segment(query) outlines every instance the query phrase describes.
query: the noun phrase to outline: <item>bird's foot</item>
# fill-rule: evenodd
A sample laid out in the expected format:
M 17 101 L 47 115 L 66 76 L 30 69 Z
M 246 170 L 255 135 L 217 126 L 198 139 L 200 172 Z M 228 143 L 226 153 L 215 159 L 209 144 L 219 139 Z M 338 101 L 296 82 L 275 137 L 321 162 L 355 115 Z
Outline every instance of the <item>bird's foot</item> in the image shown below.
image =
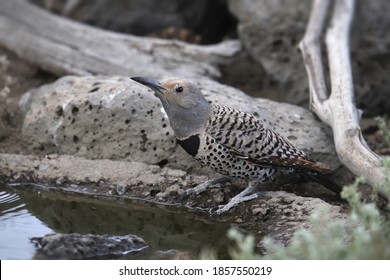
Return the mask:
M 216 214 L 220 215 L 228 211 L 233 207 L 243 202 L 249 201 L 257 198 L 261 196 L 261 192 L 251 193 L 253 192 L 253 188 L 254 187 L 250 186 L 244 190 L 240 193 L 231 199 L 228 203 L 224 205 L 220 205 L 218 209 L 212 212 Z
M 188 189 L 184 191 L 180 194 L 181 199 L 182 199 L 189 196 L 195 196 L 200 194 L 208 189 L 214 188 L 221 187 L 221 185 L 225 183 L 230 181 L 230 179 L 225 177 L 219 177 L 221 178 L 217 178 L 205 181 L 204 183 L 200 184 L 193 188 Z

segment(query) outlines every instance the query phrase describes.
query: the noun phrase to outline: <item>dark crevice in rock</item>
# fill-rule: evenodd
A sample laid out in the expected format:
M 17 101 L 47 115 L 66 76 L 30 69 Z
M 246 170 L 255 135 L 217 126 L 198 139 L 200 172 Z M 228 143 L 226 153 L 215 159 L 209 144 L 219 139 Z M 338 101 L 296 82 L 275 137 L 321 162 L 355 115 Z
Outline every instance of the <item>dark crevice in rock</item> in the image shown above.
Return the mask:
M 69 3 L 72 1 L 52 1 L 34 0 L 33 2 L 55 13 L 63 15 L 75 20 L 79 21 L 105 29 L 140 36 L 150 36 L 171 39 L 177 39 L 191 43 L 210 44 L 218 43 L 226 38 L 237 38 L 236 28 L 237 22 L 236 18 L 232 16 L 227 7 L 227 0 L 190 0 L 186 1 L 178 0 L 135 0 L 131 1 L 121 0 L 116 1 L 114 6 L 110 0 L 86 1 L 77 1 L 74 3 Z

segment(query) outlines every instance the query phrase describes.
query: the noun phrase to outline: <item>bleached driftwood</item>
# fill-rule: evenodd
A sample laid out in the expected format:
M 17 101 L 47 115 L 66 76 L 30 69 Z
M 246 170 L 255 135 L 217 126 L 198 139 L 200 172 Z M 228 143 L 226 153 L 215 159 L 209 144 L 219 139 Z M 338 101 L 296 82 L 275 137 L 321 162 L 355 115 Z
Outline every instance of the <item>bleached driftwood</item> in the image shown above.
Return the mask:
M 215 78 L 220 75 L 218 65 L 227 64 L 238 55 L 241 48 L 239 41 L 235 40 L 209 46 L 199 46 L 177 41 L 147 38 L 128 35 L 107 31 L 70 20 L 50 13 L 30 3 L 26 0 L 0 0 L 0 44 L 13 51 L 26 60 L 58 75 L 68 74 L 83 75 L 99 74 L 112 75 L 141 75 L 159 77 L 167 74 L 183 77 L 196 77 L 203 76 Z
M 355 107 L 351 64 L 350 61 L 349 40 L 350 28 L 354 11 L 354 0 L 335 0 L 331 17 L 326 33 L 326 43 L 330 73 L 331 91 L 329 96 L 325 80 L 324 68 L 321 55 L 320 39 L 327 13 L 331 6 L 328 0 L 314 0 L 312 6 L 312 10 L 306 32 L 299 45 L 302 53 L 309 81 L 311 102 L 311 110 L 325 123 L 332 127 L 333 131 L 336 150 L 341 162 L 357 176 L 363 176 L 368 184 L 374 185 L 384 180 L 384 172 L 380 162 L 380 157 L 370 150 L 363 138 L 359 124 L 361 112 Z

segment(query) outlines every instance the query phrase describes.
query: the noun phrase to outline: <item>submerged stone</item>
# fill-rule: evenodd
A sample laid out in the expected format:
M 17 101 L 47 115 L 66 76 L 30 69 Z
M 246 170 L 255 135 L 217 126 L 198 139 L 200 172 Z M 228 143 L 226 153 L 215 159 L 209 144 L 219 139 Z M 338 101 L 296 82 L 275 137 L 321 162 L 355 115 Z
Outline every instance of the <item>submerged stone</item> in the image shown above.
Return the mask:
M 124 236 L 86 234 L 72 233 L 70 234 L 56 233 L 54 234 L 49 234 L 42 237 L 37 237 L 31 238 L 31 241 L 36 244 L 38 250 L 49 258 L 60 259 L 85 259 L 103 257 L 107 257 L 111 255 L 122 255 L 143 250 L 148 247 L 148 246 L 144 240 L 138 236 L 129 234 Z

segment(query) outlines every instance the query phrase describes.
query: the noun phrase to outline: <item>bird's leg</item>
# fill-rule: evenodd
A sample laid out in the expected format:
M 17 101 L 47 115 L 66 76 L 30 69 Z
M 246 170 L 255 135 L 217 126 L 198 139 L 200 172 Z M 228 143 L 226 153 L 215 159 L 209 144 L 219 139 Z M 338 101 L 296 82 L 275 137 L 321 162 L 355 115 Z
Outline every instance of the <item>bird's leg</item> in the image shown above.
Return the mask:
M 207 189 L 219 187 L 223 184 L 227 182 L 231 181 L 231 179 L 227 177 L 221 177 L 219 178 L 211 179 L 204 182 L 205 183 L 200 184 L 193 188 L 188 189 L 182 192 L 181 197 L 183 198 L 192 195 L 197 195 L 207 190 Z
M 254 192 L 255 186 L 253 186 L 251 182 L 249 182 L 249 186 L 237 195 L 230 200 L 226 205 L 221 205 L 218 210 L 215 211 L 216 214 L 219 215 L 230 210 L 233 207 L 239 204 L 240 203 L 258 198 L 261 194 L 261 192 Z

